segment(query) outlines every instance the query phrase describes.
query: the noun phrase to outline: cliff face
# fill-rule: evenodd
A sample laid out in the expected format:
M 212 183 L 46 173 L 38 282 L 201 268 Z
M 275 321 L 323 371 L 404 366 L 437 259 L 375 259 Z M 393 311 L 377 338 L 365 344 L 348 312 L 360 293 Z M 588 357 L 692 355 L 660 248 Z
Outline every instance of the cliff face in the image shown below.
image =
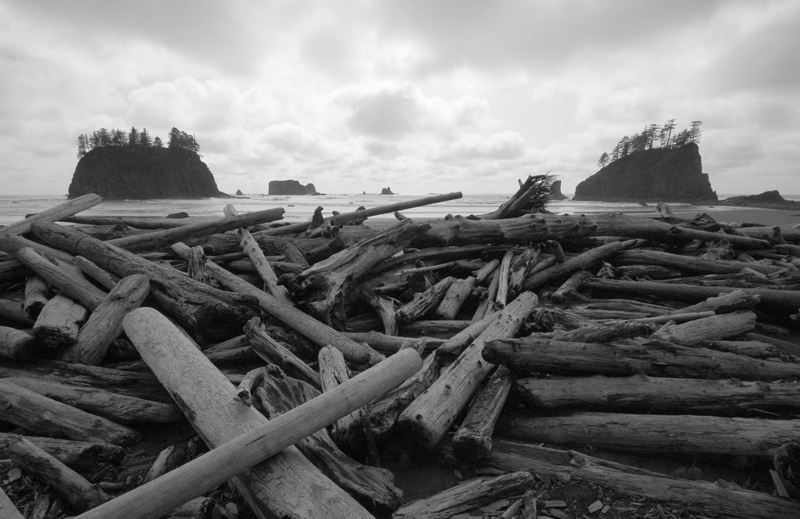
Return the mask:
M 70 199 L 90 193 L 95 193 L 106 199 L 157 199 L 170 198 L 185 199 L 215 197 L 226 197 L 227 195 L 219 191 L 214 178 L 207 166 L 196 153 L 184 149 L 148 148 L 119 146 L 106 146 L 93 149 L 80 159 L 75 169 L 68 193 Z
M 702 172 L 701 158 L 696 144 L 689 144 L 679 148 L 671 149 L 653 149 L 633 153 L 610 164 L 576 186 L 574 201 L 617 201 L 714 202 L 718 200 L 716 193 L 712 190 L 708 176 Z
M 317 194 L 315 187 L 312 183 L 306 184 L 305 186 L 301 185 L 299 181 L 295 180 L 278 180 L 274 181 L 270 181 L 268 187 L 268 195 L 316 195 Z

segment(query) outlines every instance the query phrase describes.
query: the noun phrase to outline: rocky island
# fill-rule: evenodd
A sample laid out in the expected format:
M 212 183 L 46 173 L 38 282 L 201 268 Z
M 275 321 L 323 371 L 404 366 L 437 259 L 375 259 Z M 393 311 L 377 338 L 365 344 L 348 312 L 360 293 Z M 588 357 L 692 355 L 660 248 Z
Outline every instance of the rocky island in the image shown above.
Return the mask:
M 573 201 L 652 202 L 664 201 L 694 203 L 719 201 L 716 192 L 712 190 L 708 175 L 702 172 L 702 164 L 698 146 L 694 142 L 676 148 L 656 148 L 633 152 L 608 164 L 596 173 L 577 185 Z
M 800 202 L 787 200 L 783 198 L 777 190 L 772 190 L 756 195 L 741 196 L 731 197 L 721 201 L 719 205 L 730 206 L 738 206 L 753 207 L 769 209 L 796 210 L 800 209 Z
M 90 135 L 82 134 L 78 136 L 78 162 L 68 190 L 68 198 L 72 199 L 90 193 L 95 193 L 106 199 L 188 199 L 218 197 L 229 197 L 218 189 L 214 177 L 206 164 L 200 159 L 199 146 L 194 137 L 173 127 L 169 134 L 168 143 L 166 147 L 159 137 L 151 138 L 146 128 L 141 130 L 132 127 L 130 132 L 114 129 L 101 128 Z
M 309 183 L 304 186 L 297 180 L 275 180 L 269 182 L 268 189 L 268 195 L 316 195 L 318 194 L 313 183 Z

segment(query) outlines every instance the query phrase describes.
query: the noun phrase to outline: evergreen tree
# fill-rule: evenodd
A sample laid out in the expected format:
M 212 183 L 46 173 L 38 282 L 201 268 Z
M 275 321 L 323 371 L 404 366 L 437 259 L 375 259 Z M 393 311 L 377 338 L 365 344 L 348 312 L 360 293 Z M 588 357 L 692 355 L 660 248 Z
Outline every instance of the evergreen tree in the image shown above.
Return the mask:
M 609 161 L 609 157 L 608 153 L 604 152 L 603 152 L 598 161 L 597 164 L 598 167 L 603 168 L 607 165 Z
M 156 136 L 153 141 L 153 146 L 157 148 L 163 148 L 163 142 L 160 137 Z
M 128 138 L 128 142 L 131 147 L 135 146 L 139 144 L 139 134 L 138 130 L 134 127 L 131 127 L 130 134 L 129 132 Z
M 109 131 L 105 128 L 101 128 L 98 132 L 98 146 L 107 146 L 111 144 L 111 135 Z
M 663 127 L 662 131 L 666 136 L 664 140 L 662 140 L 662 147 L 671 148 L 671 140 L 672 132 L 676 126 L 675 119 L 670 119 Z
M 146 128 L 143 128 L 139 135 L 139 140 L 138 144 L 143 147 L 149 147 L 152 145 L 152 141 L 150 136 Z
M 112 145 L 117 146 L 124 146 L 128 143 L 127 136 L 125 132 L 119 129 L 113 129 L 111 135 Z
M 696 120 L 691 123 L 689 142 L 699 144 L 700 138 L 702 131 L 700 127 L 702 125 L 702 121 Z
M 77 140 L 78 148 L 77 158 L 79 159 L 83 157 L 87 153 L 88 143 L 88 137 L 84 134 L 80 134 Z

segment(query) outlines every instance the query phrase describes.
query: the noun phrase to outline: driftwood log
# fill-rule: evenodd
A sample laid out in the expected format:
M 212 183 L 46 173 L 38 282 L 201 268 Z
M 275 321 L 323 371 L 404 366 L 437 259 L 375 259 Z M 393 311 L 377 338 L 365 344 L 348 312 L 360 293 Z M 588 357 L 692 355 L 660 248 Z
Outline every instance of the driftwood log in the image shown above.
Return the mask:
M 7 234 L 12 235 L 21 235 L 30 231 L 33 223 L 40 221 L 55 222 L 64 217 L 71 216 L 100 204 L 104 200 L 98 194 L 90 193 L 70 200 L 64 203 L 31 216 L 27 217 L 23 220 L 0 228 L 0 236 Z
M 499 366 L 492 375 L 477 395 L 469 410 L 468 414 L 452 439 L 453 452 L 459 460 L 474 460 L 483 457 L 491 450 L 493 433 L 510 391 L 512 380 L 512 374 L 506 366 Z

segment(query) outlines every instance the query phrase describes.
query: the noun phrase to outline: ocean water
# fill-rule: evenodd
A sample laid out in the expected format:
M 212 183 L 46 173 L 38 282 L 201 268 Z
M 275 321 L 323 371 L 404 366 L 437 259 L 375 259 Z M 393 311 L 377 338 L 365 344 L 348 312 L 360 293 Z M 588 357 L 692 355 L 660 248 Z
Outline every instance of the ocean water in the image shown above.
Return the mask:
M 165 199 L 161 200 L 108 200 L 80 214 L 87 215 L 126 216 L 142 217 L 151 216 L 163 217 L 172 213 L 185 212 L 192 216 L 223 216 L 223 208 L 228 204 L 234 205 L 239 213 L 282 207 L 285 211 L 283 220 L 291 222 L 308 221 L 318 206 L 323 207 L 323 216 L 330 216 L 332 211 L 351 212 L 362 206 L 369 208 L 428 197 L 438 193 L 420 193 L 412 195 L 338 194 L 303 196 L 248 195 L 250 198 L 214 198 L 194 200 Z M 435 204 L 401 211 L 404 215 L 414 218 L 442 218 L 449 214 L 466 216 L 484 214 L 495 210 L 509 198 L 512 194 L 465 194 L 461 198 Z M 0 225 L 7 225 L 19 221 L 27 215 L 37 213 L 66 202 L 66 195 L 34 196 L 14 195 L 8 196 L 0 195 Z M 657 215 L 657 210 L 652 204 L 646 207 L 635 203 L 579 202 L 566 200 L 549 202 L 548 209 L 555 214 L 596 214 L 605 213 L 650 214 Z M 722 207 L 669 203 L 673 211 L 711 212 Z M 788 200 L 800 200 L 800 195 L 782 195 Z M 379 217 L 393 218 L 392 213 Z

